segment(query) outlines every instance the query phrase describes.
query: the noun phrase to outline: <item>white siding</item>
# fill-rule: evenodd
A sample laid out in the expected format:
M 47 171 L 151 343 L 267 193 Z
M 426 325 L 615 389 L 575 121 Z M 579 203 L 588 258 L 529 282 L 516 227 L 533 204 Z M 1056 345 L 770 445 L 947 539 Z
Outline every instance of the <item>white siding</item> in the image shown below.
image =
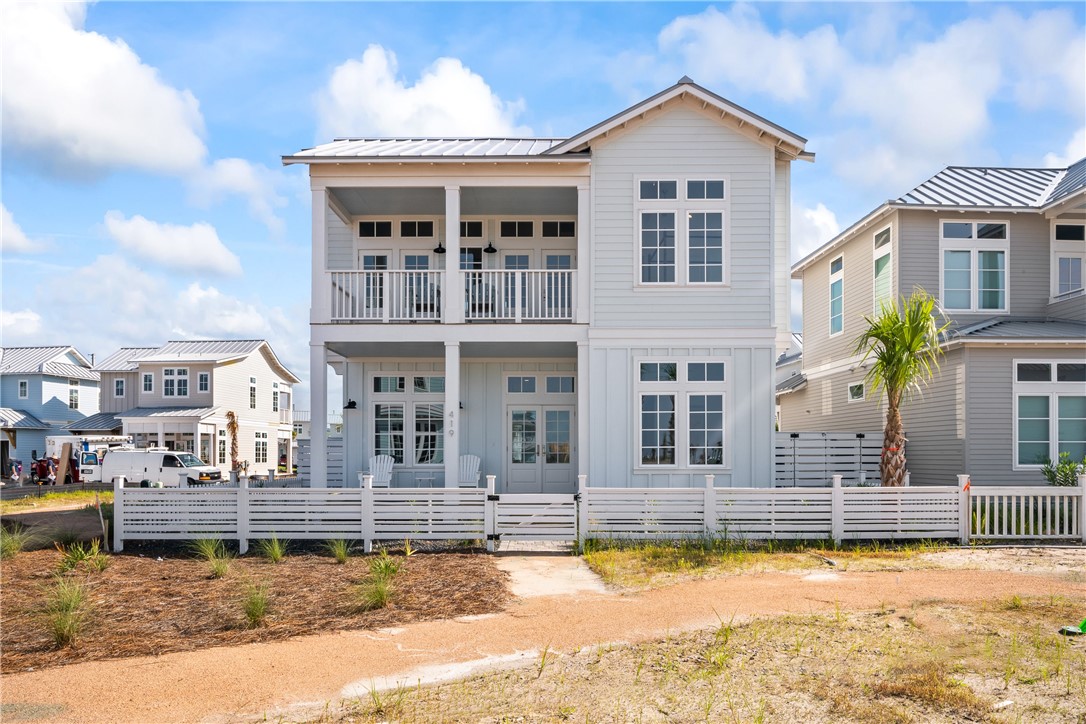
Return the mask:
M 773 273 L 775 288 L 775 308 L 774 321 L 777 328 L 777 353 L 783 353 L 791 346 L 791 307 L 790 258 L 790 208 L 791 204 L 790 187 L 791 162 L 777 161 L 775 173 L 774 224 L 774 241 L 775 251 Z
M 355 246 L 355 230 L 342 221 L 338 215 L 329 207 L 326 212 L 327 251 L 327 269 L 356 269 Z
M 215 374 L 213 364 L 193 364 L 180 362 L 168 364 L 154 363 L 140 363 L 135 385 L 138 389 L 136 395 L 137 403 L 131 407 L 209 407 L 213 405 L 214 380 Z M 163 370 L 167 368 L 175 369 L 183 368 L 188 370 L 188 397 L 163 396 Z M 212 386 L 207 394 L 198 392 L 198 375 L 201 371 L 212 374 Z M 154 377 L 154 387 L 152 393 L 142 393 L 142 377 L 143 373 L 152 373 Z M 107 394 L 112 395 L 112 376 L 107 375 L 110 387 Z

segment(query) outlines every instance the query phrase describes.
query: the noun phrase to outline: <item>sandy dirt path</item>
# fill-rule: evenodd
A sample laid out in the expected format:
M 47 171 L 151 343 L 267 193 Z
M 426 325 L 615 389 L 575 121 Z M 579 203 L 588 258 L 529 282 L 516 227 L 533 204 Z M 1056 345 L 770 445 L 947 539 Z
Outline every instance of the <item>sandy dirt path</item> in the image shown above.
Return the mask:
M 371 682 L 411 676 L 415 669 L 492 657 L 532 656 L 545 645 L 560 651 L 612 641 L 636 642 L 726 621 L 764 615 L 873 609 L 880 606 L 907 607 L 912 601 L 938 599 L 954 602 L 990 601 L 1013 595 L 1067 595 L 1086 602 L 1086 585 L 1070 579 L 1008 572 L 947 570 L 833 573 L 828 570 L 812 574 L 748 574 L 690 582 L 633 594 L 590 594 L 517 600 L 506 612 L 491 617 L 415 624 L 398 630 L 341 632 L 270 643 L 83 664 L 4 676 L 1 695 L 7 712 L 23 720 L 81 722 L 222 722 L 269 715 L 269 719 L 304 717 L 305 710 L 366 692 Z

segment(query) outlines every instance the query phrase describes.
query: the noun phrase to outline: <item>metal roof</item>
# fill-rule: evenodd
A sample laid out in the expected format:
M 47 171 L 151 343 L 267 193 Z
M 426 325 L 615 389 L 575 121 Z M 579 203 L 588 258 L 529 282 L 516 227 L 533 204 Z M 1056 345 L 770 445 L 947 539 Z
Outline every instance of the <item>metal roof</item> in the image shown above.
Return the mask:
M 1086 157 L 1067 168 L 1066 173 L 1062 179 L 1058 182 L 1049 195 L 1045 203 L 1046 206 L 1054 203 L 1086 187 Z
M 43 346 L 39 347 L 6 347 L 0 348 L 0 374 L 43 374 L 43 365 L 71 352 L 86 363 L 89 369 L 89 362 L 73 346 Z
M 199 361 L 220 361 L 250 354 L 266 342 L 262 340 L 180 340 L 168 342 L 151 353 L 140 358 L 141 361 L 156 362 Z
M 973 339 L 983 339 L 1077 341 L 1086 343 L 1086 322 L 1062 320 L 1027 319 L 1023 318 L 994 318 L 959 329 L 950 338 Z
M 96 364 L 94 369 L 100 371 L 116 372 L 125 371 L 132 371 L 138 368 L 137 360 L 154 352 L 159 348 L 153 347 L 126 347 L 119 350 Z
M 119 413 L 115 413 L 118 418 L 133 418 L 190 417 L 206 418 L 214 414 L 218 408 L 214 407 L 157 407 L 155 408 L 135 408 Z
M 899 204 L 910 206 L 965 206 L 1014 208 L 1039 206 L 1046 200 L 1049 188 L 1067 172 L 1063 169 L 1038 169 L 971 167 L 952 167 L 944 169 L 895 201 Z
M 491 138 L 487 137 L 453 138 L 340 138 L 328 143 L 300 151 L 283 159 L 334 158 L 364 159 L 369 158 L 485 158 L 508 157 L 535 157 L 564 141 L 560 138 Z
M 74 421 L 65 425 L 65 429 L 76 431 L 107 431 L 120 430 L 122 427 L 122 422 L 112 413 L 103 412 L 78 420 Z
M 0 428 L 17 430 L 22 429 L 28 430 L 49 429 L 50 426 L 46 425 L 35 417 L 24 411 L 11 408 L 0 408 Z
M 53 362 L 48 362 L 42 365 L 41 373 L 47 375 L 93 381 L 97 382 L 100 378 L 99 373 L 91 369 L 77 365 L 67 363 Z
M 801 373 L 790 377 L 776 384 L 775 391 L 777 395 L 785 394 L 799 390 L 805 387 L 807 383 L 807 376 Z

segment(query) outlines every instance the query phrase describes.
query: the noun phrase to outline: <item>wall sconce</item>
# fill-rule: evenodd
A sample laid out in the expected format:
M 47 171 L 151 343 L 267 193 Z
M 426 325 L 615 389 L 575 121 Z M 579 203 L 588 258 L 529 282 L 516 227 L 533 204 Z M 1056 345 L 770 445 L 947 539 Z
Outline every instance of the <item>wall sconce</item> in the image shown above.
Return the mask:
M 357 409 L 357 404 L 353 399 L 349 399 L 347 403 L 344 406 L 343 410 L 352 410 Z
M 497 250 L 494 246 L 492 241 L 489 241 L 487 246 L 482 250 L 488 254 L 493 254 L 497 252 Z
M 434 254 L 442 255 L 446 253 L 446 250 L 441 241 L 439 240 L 437 247 L 433 249 Z

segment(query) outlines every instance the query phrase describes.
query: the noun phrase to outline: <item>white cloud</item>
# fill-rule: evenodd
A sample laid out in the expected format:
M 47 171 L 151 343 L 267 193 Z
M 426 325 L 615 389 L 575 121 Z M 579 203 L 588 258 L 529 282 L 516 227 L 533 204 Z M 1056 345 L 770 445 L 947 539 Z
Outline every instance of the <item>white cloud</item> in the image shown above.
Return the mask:
M 1086 157 L 1086 126 L 1077 130 L 1061 152 L 1050 152 L 1044 156 L 1044 165 L 1049 168 L 1065 168 Z
M 42 319 L 38 313 L 30 309 L 15 311 L 4 309 L 0 311 L 0 334 L 4 339 L 6 344 L 11 345 L 13 341 L 26 341 L 30 342 L 40 334 L 42 327 L 41 323 Z
M 837 235 L 840 231 L 840 225 L 834 212 L 829 209 L 822 203 L 818 203 L 814 208 L 805 208 L 793 205 L 792 212 L 791 246 L 793 263 L 797 262 Z
M 0 250 L 4 253 L 36 253 L 44 250 L 45 244 L 39 241 L 30 239 L 15 221 L 12 213 L 0 202 Z
M 195 281 L 177 295 L 177 307 L 185 311 L 175 319 L 174 333 L 187 338 L 204 336 L 217 337 L 233 337 L 244 335 L 260 338 L 267 337 L 271 329 L 271 322 L 264 312 L 251 303 L 247 303 L 223 293 L 213 286 L 204 287 Z
M 188 90 L 178 90 L 162 80 L 157 70 L 147 65 L 122 41 L 83 30 L 86 10 L 84 3 L 26 2 L 5 2 L 0 44 L 4 47 L 2 120 L 5 146 L 21 155 L 32 155 L 56 171 L 91 173 L 126 166 L 158 172 L 175 173 L 199 167 L 207 151 L 202 139 L 203 123 L 197 100 Z
M 142 258 L 172 269 L 196 272 L 204 271 L 226 275 L 240 275 L 242 271 L 240 259 L 222 243 L 214 227 L 206 223 L 198 223 L 188 226 L 154 222 L 138 215 L 128 219 L 119 211 L 109 211 L 105 217 L 106 229 L 112 238 L 123 248 Z
M 287 199 L 280 195 L 278 188 L 290 182 L 280 171 L 271 169 L 264 165 L 252 163 L 240 158 L 227 158 L 218 160 L 194 173 L 188 180 L 190 197 L 197 203 L 206 206 L 221 196 L 235 194 L 246 197 L 250 214 L 277 236 L 281 236 L 284 230 L 284 221 L 276 214 L 276 210 L 287 206 Z
M 325 140 L 335 136 L 356 135 L 529 135 L 532 130 L 517 123 L 517 117 L 525 110 L 523 101 L 505 101 L 494 93 L 482 77 L 468 69 L 456 58 L 439 58 L 427 67 L 414 85 L 407 85 L 397 77 L 397 62 L 395 54 L 379 45 L 370 45 L 359 59 L 349 59 L 334 69 L 327 84 L 316 96 L 321 138 Z

